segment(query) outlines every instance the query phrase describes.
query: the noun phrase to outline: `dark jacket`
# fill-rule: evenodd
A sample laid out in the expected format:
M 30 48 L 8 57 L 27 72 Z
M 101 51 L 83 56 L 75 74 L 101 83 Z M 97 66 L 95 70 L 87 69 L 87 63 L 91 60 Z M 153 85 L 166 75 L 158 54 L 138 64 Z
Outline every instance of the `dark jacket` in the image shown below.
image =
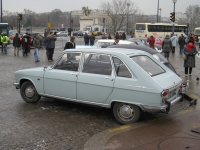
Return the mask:
M 165 37 L 163 41 L 162 46 L 163 52 L 170 52 L 172 49 L 172 43 L 170 38 L 169 37 Z
M 28 49 L 29 48 L 28 44 L 29 46 L 30 39 L 28 35 L 25 35 L 22 40 L 22 45 L 24 49 Z
M 109 33 L 108 38 L 108 39 L 112 39 L 111 35 Z
M 185 45 L 184 51 L 184 55 L 185 54 L 187 58 L 184 62 L 184 67 L 195 67 L 195 55 L 197 54 L 196 47 L 193 43 L 188 43 L 186 47 Z
M 126 38 L 126 36 L 124 32 L 122 34 L 122 39 L 125 40 Z
M 48 41 L 45 41 L 50 43 L 50 48 L 55 48 L 55 41 L 58 39 L 56 37 L 52 36 L 48 36 L 46 40 Z
M 84 41 L 85 43 L 89 43 L 89 36 L 85 34 L 84 37 Z
M 180 35 L 178 42 L 180 46 L 180 49 L 184 49 L 184 47 L 186 43 L 185 42 L 185 38 L 181 36 Z
M 40 46 L 40 38 L 36 38 L 36 36 L 33 40 L 33 44 L 34 48 L 38 48 L 39 50 Z
M 69 41 L 69 42 L 66 43 L 64 49 L 64 50 L 67 49 L 75 49 L 76 48 L 76 44 L 74 43 L 73 45 L 73 43 Z
M 96 36 L 92 35 L 90 37 L 90 42 L 94 42 L 95 41 L 95 37 Z
M 16 47 L 20 47 L 21 44 L 20 39 L 18 35 L 16 35 L 13 40 L 13 46 Z

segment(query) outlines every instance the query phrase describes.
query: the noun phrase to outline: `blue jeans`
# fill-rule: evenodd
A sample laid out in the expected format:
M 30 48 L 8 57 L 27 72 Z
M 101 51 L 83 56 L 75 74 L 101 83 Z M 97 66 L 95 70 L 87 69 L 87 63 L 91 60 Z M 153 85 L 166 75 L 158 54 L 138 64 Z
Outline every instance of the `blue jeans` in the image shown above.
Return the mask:
M 40 60 L 38 58 L 39 53 L 39 49 L 37 48 L 33 49 L 35 50 L 34 53 L 35 62 L 36 61 Z
M 4 45 L 4 51 L 6 55 L 7 53 L 7 45 Z
M 184 53 L 184 49 L 180 49 L 180 54 L 183 54 Z

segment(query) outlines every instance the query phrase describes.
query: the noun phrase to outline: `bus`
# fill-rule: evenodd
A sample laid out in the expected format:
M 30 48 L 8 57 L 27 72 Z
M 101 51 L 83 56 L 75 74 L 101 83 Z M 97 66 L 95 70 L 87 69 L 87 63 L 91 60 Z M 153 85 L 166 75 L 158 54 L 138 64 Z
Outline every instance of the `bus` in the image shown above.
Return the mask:
M 173 26 L 172 24 L 160 23 L 136 23 L 135 28 L 135 37 L 137 38 L 144 37 L 148 37 L 152 35 L 156 37 L 165 37 L 167 35 L 171 35 Z M 186 38 L 188 34 L 188 29 L 187 25 L 181 25 L 175 24 L 174 27 L 174 33 L 177 34 L 177 37 L 181 36 L 182 33 Z
M 200 40 L 200 27 L 198 27 L 194 29 L 194 34 L 196 37 L 196 42 L 199 42 Z
M 10 36 L 10 31 L 9 33 L 10 28 L 8 23 L 0 23 L 0 34 L 6 34 L 9 38 Z M 10 44 L 10 39 L 9 42 L 8 44 Z

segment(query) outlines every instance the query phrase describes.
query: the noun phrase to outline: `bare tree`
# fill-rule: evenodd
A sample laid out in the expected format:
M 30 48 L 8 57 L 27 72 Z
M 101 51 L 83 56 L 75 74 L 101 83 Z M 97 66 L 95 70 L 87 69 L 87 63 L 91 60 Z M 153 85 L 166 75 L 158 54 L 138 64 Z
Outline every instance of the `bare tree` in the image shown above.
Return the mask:
M 199 5 L 191 5 L 187 7 L 186 10 L 186 15 L 188 19 L 188 23 L 190 24 L 190 28 L 193 32 L 194 28 L 195 28 L 199 26 L 200 26 L 200 9 Z
M 126 21 L 125 21 L 127 16 L 129 16 L 126 14 L 132 15 L 136 13 L 138 9 L 136 4 L 133 1 L 129 0 L 112 0 L 112 2 L 102 2 L 100 6 L 101 9 L 105 11 L 107 15 L 110 19 L 112 26 L 114 30 L 115 31 L 119 30 L 121 27 L 125 25 Z

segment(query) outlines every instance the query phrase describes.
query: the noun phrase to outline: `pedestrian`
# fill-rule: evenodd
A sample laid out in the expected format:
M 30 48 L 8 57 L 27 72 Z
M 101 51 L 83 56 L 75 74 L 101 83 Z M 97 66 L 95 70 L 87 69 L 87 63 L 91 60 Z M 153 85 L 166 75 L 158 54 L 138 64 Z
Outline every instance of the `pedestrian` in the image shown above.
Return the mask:
M 170 37 L 169 39 L 169 35 L 166 35 L 166 36 L 163 41 L 162 44 L 162 48 L 164 53 L 164 57 L 169 61 L 169 54 L 172 49 L 172 43 Z
M 29 43 L 29 37 L 27 33 L 25 33 L 22 40 L 22 45 L 24 52 L 23 51 L 23 56 L 28 56 L 28 51 L 29 45 L 28 47 Z
M 155 41 L 155 37 L 154 39 L 153 35 L 151 35 L 150 38 L 147 39 L 147 42 L 149 42 L 149 47 L 153 48 L 154 50 L 155 46 L 154 48 Z
M 118 44 L 120 40 L 118 36 L 116 36 L 115 41 L 113 44 L 114 45 L 120 45 Z
M 122 39 L 125 40 L 126 40 L 126 35 L 124 31 L 122 34 Z
M 75 49 L 76 47 L 75 41 L 75 37 L 73 36 L 71 36 L 70 38 L 70 42 L 69 40 L 65 45 L 64 50 L 67 49 Z
M 85 33 L 84 38 L 85 45 L 88 46 L 89 44 L 89 37 L 87 33 Z
M 50 41 L 48 40 L 48 36 L 51 34 L 48 34 L 44 40 L 46 51 L 46 56 L 48 60 L 50 49 Z
M 103 39 L 107 39 L 106 33 L 103 33 L 102 38 Z
M 40 62 L 39 58 L 39 54 L 40 42 L 40 37 L 39 33 L 36 33 L 36 34 L 33 40 L 34 52 L 34 56 L 35 62 Z
M 8 41 L 8 36 L 5 34 L 3 34 L 2 40 L 4 51 L 5 54 L 7 54 L 7 47 L 8 43 L 9 39 Z
M 174 33 L 171 38 L 172 44 L 172 53 L 176 53 L 175 52 L 176 45 L 178 41 L 176 35 Z
M 1 49 L 1 53 L 3 53 L 3 41 L 2 43 L 3 34 L 1 32 L 0 37 L 0 41 Z
M 17 32 L 13 40 L 14 54 L 14 56 L 19 56 L 19 48 L 21 44 L 20 40 L 19 35 Z
M 184 49 L 185 58 L 184 60 L 185 74 L 187 77 L 188 73 L 188 68 L 189 70 L 189 74 L 191 77 L 192 73 L 192 68 L 196 67 L 195 66 L 195 56 L 197 53 L 196 47 L 193 40 L 189 40 L 187 44 Z
M 120 31 L 119 35 L 119 39 L 122 40 L 123 40 L 122 33 Z
M 108 39 L 112 39 L 110 32 L 108 35 Z
M 30 51 L 32 44 L 32 39 L 29 33 L 28 35 L 29 40 L 28 47 L 28 53 L 30 53 Z
M 180 54 L 182 55 L 184 53 L 184 49 L 185 43 L 186 45 L 185 39 L 182 33 L 181 36 L 180 36 L 178 41 L 180 49 Z
M 50 32 L 49 36 L 48 37 L 48 41 L 50 44 L 49 53 L 48 60 L 49 62 L 54 61 L 53 57 L 55 46 L 55 42 L 57 38 L 56 37 L 55 33 L 54 32 Z
M 95 37 L 93 34 L 90 36 L 90 46 L 93 46 L 94 45 Z

